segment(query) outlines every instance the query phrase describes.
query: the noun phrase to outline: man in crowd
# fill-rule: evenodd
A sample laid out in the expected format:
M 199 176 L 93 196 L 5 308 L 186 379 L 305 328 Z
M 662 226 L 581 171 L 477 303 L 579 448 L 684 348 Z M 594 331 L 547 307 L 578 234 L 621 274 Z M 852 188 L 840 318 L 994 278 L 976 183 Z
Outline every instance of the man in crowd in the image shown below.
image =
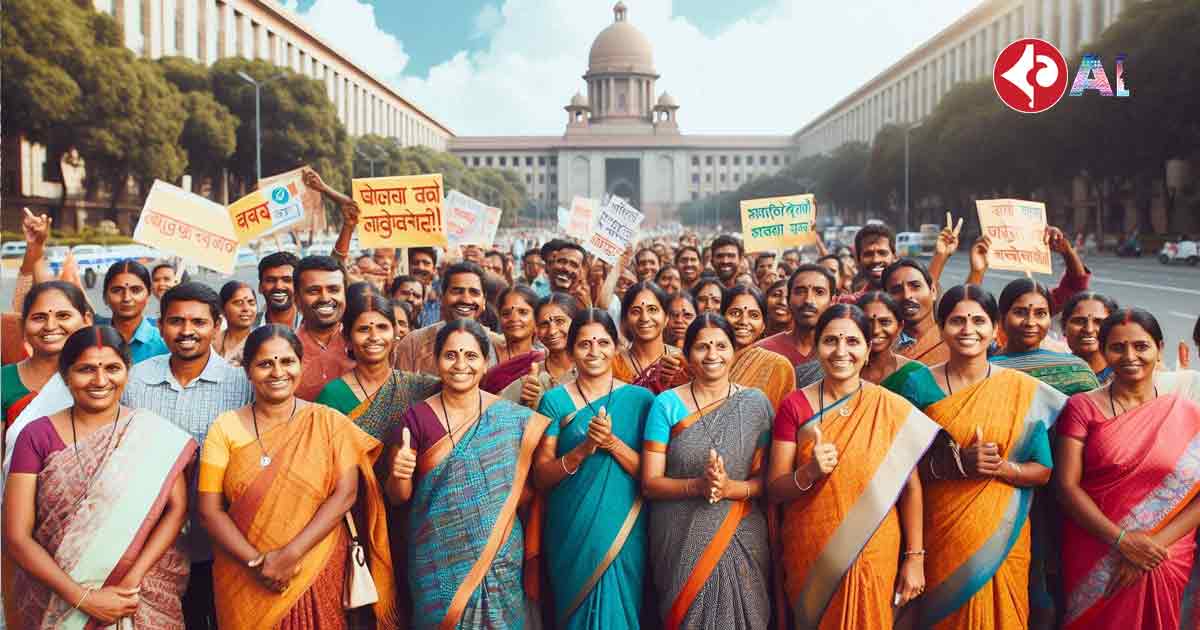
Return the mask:
M 722 234 L 715 238 L 710 246 L 711 256 L 711 264 L 723 285 L 727 289 L 733 288 L 737 283 L 737 277 L 744 252 L 743 245 L 739 239 L 729 234 Z
M 441 318 L 437 296 L 439 288 L 436 279 L 437 257 L 436 250 L 431 247 L 408 248 L 409 274 L 419 280 L 425 286 L 425 303 L 415 311 L 418 315 L 413 328 L 427 326 L 437 322 Z
M 702 269 L 700 251 L 693 245 L 688 245 L 684 244 L 676 251 L 674 259 L 675 265 L 679 271 L 681 278 L 681 282 L 684 289 L 691 289 L 698 280 Z
M 839 296 L 839 301 L 845 303 L 854 303 L 866 290 L 882 290 L 882 277 L 884 269 L 896 260 L 894 240 L 894 234 L 889 227 L 879 224 L 872 224 L 863 227 L 855 236 L 855 257 L 859 269 L 866 275 L 867 287 Z
M 411 307 L 413 313 L 419 313 L 424 303 L 425 287 L 418 279 L 410 275 L 401 275 L 393 279 L 388 292 L 392 299 L 398 302 L 407 302 Z
M 796 372 L 797 389 L 818 381 L 823 375 L 816 353 L 815 326 L 822 313 L 833 303 L 836 283 L 832 274 L 826 268 L 813 264 L 801 264 L 789 280 L 789 305 L 792 312 L 793 324 L 791 330 L 778 333 L 760 341 L 755 345 L 782 355 L 792 362 Z
M 570 294 L 576 297 L 586 306 L 591 306 L 590 289 L 587 284 L 585 270 L 586 253 L 581 246 L 573 242 L 560 239 L 553 239 L 541 247 L 542 258 L 547 262 L 547 273 L 551 290 Z
M 437 375 L 437 363 L 434 354 L 434 343 L 438 331 L 448 322 L 460 319 L 479 319 L 484 313 L 486 306 L 484 294 L 484 271 L 476 264 L 465 261 L 450 265 L 443 273 L 440 311 L 443 318 L 441 322 L 413 331 L 399 343 L 396 353 L 396 367 L 409 372 L 420 372 Z M 495 364 L 498 353 L 505 343 L 503 336 L 488 332 L 493 346 L 488 358 L 489 366 Z
M 295 269 L 294 281 L 303 318 L 297 334 L 303 347 L 302 374 L 295 396 L 311 402 L 329 381 L 339 377 L 354 366 L 354 361 L 348 357 L 344 339 L 341 333 L 341 321 L 345 306 L 345 275 L 337 261 L 330 256 L 309 256 L 300 260 Z
M 647 247 L 639 250 L 635 256 L 634 260 L 635 266 L 635 271 L 638 281 L 652 281 L 662 266 L 659 254 L 653 249 Z
M 175 266 L 172 263 L 166 262 L 155 265 L 151 272 L 152 288 L 152 292 L 156 298 L 161 299 L 167 290 L 181 282 L 181 278 L 177 274 Z
M 765 252 L 757 255 L 754 265 L 754 271 L 755 283 L 758 289 L 765 294 L 768 288 L 777 280 L 776 265 L 776 255 L 772 252 Z
M 544 297 L 550 293 L 550 285 L 544 273 L 545 264 L 541 254 L 540 250 L 531 248 L 524 253 L 522 260 L 522 276 L 519 282 L 529 287 L 540 297 Z
M 265 304 L 263 323 L 274 323 L 286 326 L 294 330 L 299 326 L 300 316 L 296 306 L 293 279 L 295 269 L 299 262 L 298 258 L 289 252 L 279 251 L 262 258 L 258 265 L 259 292 L 263 296 Z
M 800 250 L 795 248 L 784 250 L 783 257 L 783 263 L 789 268 L 789 278 L 791 272 L 798 268 L 802 262 L 802 258 Z
M 885 289 L 900 307 L 904 327 L 897 349 L 903 356 L 931 365 L 943 362 L 949 358 L 949 351 L 942 339 L 941 334 L 933 315 L 937 297 L 937 287 L 931 275 L 924 265 L 914 259 L 904 258 L 888 266 L 884 271 L 883 282 Z
M 504 279 L 507 283 L 509 279 L 506 273 L 504 256 L 502 252 L 493 249 L 486 252 L 484 256 L 482 266 L 485 271 L 498 277 Z
M 212 340 L 222 322 L 219 298 L 214 290 L 198 282 L 187 282 L 169 289 L 161 299 L 160 333 L 170 352 L 143 361 L 132 367 L 121 403 L 130 408 L 150 410 L 188 432 L 202 446 L 210 425 L 220 413 L 247 405 L 252 397 L 252 388 L 243 370 L 233 367 L 212 349 Z M 183 606 L 186 626 L 189 630 L 216 628 L 212 580 L 212 553 L 211 544 L 195 513 L 198 466 L 194 463 L 189 469 L 189 520 L 181 536 L 181 545 L 191 561 L 189 582 L 183 597 Z

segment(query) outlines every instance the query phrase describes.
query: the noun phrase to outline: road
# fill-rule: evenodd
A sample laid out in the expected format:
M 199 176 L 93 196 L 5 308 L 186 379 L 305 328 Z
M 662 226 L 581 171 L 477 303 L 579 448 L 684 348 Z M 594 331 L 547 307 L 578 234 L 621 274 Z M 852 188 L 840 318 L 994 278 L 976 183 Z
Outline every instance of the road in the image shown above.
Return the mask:
M 1091 289 L 1117 299 L 1121 305 L 1134 305 L 1147 309 L 1157 317 L 1163 329 L 1170 354 L 1169 365 L 1175 365 L 1174 348 L 1179 340 L 1191 341 L 1192 330 L 1200 310 L 1200 268 L 1177 264 L 1163 266 L 1150 256 L 1136 259 L 1094 256 L 1087 261 L 1093 273 Z M 966 252 L 960 252 L 949 263 L 944 273 L 943 284 L 949 286 L 963 281 L 968 273 Z M 984 287 L 998 296 L 1005 283 L 1021 276 L 1012 272 L 991 271 L 985 278 Z M 0 286 L 0 305 L 6 306 L 11 302 L 13 279 L 6 276 Z M 257 287 L 256 268 L 244 267 L 237 270 L 235 277 Z M 213 272 L 203 272 L 202 280 L 218 290 L 224 279 Z M 1056 286 L 1061 270 L 1061 261 L 1055 259 L 1055 276 L 1036 276 L 1040 280 Z M 103 305 L 98 287 L 87 292 L 92 304 Z M 148 308 L 149 312 L 157 314 L 158 306 L 153 302 Z M 106 307 L 100 306 L 101 312 L 107 312 Z

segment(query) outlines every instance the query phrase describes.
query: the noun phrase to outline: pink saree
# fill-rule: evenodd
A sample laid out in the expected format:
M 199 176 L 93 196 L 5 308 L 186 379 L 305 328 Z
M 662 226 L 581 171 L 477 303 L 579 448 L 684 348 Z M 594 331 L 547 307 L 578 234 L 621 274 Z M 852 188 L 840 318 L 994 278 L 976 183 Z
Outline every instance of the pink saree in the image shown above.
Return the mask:
M 1058 422 L 1058 433 L 1084 442 L 1084 470 L 1080 484 L 1105 515 L 1124 529 L 1154 532 L 1160 530 L 1195 497 L 1200 488 L 1200 405 L 1176 393 L 1165 393 L 1158 398 L 1108 420 L 1087 396 L 1081 393 L 1070 398 Z M 1128 628 L 1179 628 L 1183 595 L 1193 564 L 1197 541 L 1194 533 L 1185 535 L 1169 547 L 1169 557 L 1157 568 L 1108 598 L 1104 593 L 1119 564 L 1120 556 L 1108 541 L 1095 538 L 1070 519 L 1064 517 L 1062 562 L 1067 599 L 1065 625 L 1070 630 L 1097 627 Z

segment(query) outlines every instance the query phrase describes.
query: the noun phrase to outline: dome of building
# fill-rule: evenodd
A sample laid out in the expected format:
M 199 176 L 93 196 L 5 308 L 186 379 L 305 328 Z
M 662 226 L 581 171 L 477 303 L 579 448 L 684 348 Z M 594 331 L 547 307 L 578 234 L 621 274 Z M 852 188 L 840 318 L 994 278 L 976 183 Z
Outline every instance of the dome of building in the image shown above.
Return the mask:
M 589 103 L 587 98 L 577 91 L 570 101 L 570 107 L 578 107 L 585 108 L 589 107 Z
M 652 53 L 652 45 L 643 33 L 626 20 L 626 8 L 622 1 L 613 6 L 614 22 L 598 34 L 591 47 L 589 57 L 589 73 L 624 72 L 632 72 L 655 74 Z
M 657 106 L 665 108 L 678 108 L 679 105 L 677 100 L 667 92 L 663 92 L 657 100 Z

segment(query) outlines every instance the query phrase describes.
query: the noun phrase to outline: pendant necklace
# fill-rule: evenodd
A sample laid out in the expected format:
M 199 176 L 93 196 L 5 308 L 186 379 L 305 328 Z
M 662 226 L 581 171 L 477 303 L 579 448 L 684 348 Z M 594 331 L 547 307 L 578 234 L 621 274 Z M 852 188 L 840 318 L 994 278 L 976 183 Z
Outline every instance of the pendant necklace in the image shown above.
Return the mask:
M 273 460 L 268 454 L 261 440 L 256 415 L 256 405 L 252 402 L 251 406 L 253 426 L 255 431 L 255 438 L 260 447 L 262 454 L 260 458 L 260 466 L 263 468 L 270 466 Z M 289 423 L 294 416 L 298 408 L 298 399 L 294 399 L 294 403 L 293 410 L 284 424 Z
M 818 403 L 820 407 L 819 417 L 818 422 L 823 419 L 823 414 L 826 408 L 824 404 L 824 378 L 819 383 L 819 399 Z M 842 405 L 838 412 L 839 416 L 844 417 L 848 417 L 853 411 L 853 407 L 847 403 Z M 862 390 L 863 384 L 861 378 L 859 385 L 852 395 L 856 395 Z M 837 404 L 836 400 L 831 404 Z

